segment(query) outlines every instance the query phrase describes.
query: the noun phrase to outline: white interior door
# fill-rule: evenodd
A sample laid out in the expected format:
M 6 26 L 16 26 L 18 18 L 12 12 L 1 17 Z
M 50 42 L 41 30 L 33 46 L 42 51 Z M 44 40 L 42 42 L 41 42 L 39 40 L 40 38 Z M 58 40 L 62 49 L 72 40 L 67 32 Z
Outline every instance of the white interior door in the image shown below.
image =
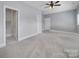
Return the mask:
M 44 30 L 50 30 L 51 28 L 51 19 L 50 18 L 46 18 L 45 20 L 44 18 Z

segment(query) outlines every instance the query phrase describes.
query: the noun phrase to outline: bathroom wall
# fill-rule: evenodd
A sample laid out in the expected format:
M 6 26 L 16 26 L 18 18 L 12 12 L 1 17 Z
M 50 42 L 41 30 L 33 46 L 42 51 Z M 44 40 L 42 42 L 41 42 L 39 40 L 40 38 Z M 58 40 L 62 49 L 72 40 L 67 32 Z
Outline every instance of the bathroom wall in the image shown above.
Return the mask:
M 6 31 L 7 37 L 12 35 L 11 30 L 11 10 L 7 9 L 6 10 Z
M 16 37 L 17 31 L 17 25 L 18 23 L 17 20 L 18 22 L 17 18 L 18 20 L 17 15 L 18 17 L 17 12 L 16 10 L 8 9 L 7 7 L 6 12 L 6 37 L 8 37 L 12 36 Z

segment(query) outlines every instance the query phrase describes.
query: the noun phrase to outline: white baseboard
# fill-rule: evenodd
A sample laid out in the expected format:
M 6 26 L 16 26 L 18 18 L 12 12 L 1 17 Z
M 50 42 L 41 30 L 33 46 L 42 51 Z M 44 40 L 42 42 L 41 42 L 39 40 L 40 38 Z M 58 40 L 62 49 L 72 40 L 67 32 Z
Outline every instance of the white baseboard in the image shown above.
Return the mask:
M 19 41 L 32 37 L 37 35 L 41 33 L 35 33 L 30 35 L 19 39 Z
M 51 31 L 58 32 L 67 33 L 75 35 L 78 35 L 79 37 L 79 34 L 74 32 L 69 32 L 65 31 L 53 30 L 49 30 Z
M 2 48 L 6 46 L 6 44 L 0 44 L 0 48 Z
M 28 36 L 21 38 L 17 41 L 19 41 L 32 37 L 41 33 L 35 33 L 33 34 L 32 34 Z M 4 43 L 2 44 L 0 44 L 0 48 L 2 48 L 6 46 L 6 44 Z

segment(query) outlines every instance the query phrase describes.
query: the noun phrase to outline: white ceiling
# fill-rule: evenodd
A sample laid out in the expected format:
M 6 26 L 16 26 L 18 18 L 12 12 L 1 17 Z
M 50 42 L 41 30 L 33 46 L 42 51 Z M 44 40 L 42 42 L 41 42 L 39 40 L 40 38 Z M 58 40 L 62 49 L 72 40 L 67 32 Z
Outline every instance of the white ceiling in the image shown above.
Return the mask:
M 79 2 L 79 1 L 62 1 L 58 2 L 62 5 L 60 6 L 56 6 L 52 9 L 46 8 L 45 9 L 46 5 L 44 5 L 50 1 L 25 1 L 27 2 L 23 2 L 29 5 L 42 11 L 43 11 L 44 14 L 48 14 L 60 12 L 66 11 L 78 8 Z

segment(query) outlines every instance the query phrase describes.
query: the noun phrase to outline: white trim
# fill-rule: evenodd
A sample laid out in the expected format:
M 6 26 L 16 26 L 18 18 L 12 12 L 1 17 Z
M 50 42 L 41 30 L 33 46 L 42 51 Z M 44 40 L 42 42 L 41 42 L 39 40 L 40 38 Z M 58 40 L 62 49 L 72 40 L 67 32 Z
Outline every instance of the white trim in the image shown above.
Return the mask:
M 75 35 L 78 35 L 79 37 L 79 34 L 74 32 L 70 32 L 64 31 L 54 30 L 50 30 L 50 31 L 54 32 L 52 31 L 56 32 L 67 33 Z
M 6 44 L 0 44 L 0 48 L 2 48 L 6 46 Z
M 21 38 L 19 41 L 30 38 L 31 37 L 35 36 L 41 33 L 35 33 L 33 34 L 32 34 L 28 36 Z
M 13 10 L 20 11 L 20 10 L 11 6 L 6 5 L 5 7 L 4 5 L 4 8 L 8 8 Z
M 42 33 L 42 16 L 41 12 L 36 16 L 37 22 L 37 32 Z
M 4 12 L 3 10 L 4 15 L 3 13 L 4 25 L 4 33 L 3 31 L 4 35 L 4 43 L 6 47 L 6 15 L 5 17 L 6 13 L 6 8 L 12 9 L 18 11 L 18 23 L 19 25 L 20 17 L 20 10 L 9 6 L 4 6 L 3 8 Z M 17 24 L 18 28 L 20 27 L 18 26 Z M 2 46 L 4 46 L 3 44 Z M 18 39 L 19 41 L 19 38 Z

